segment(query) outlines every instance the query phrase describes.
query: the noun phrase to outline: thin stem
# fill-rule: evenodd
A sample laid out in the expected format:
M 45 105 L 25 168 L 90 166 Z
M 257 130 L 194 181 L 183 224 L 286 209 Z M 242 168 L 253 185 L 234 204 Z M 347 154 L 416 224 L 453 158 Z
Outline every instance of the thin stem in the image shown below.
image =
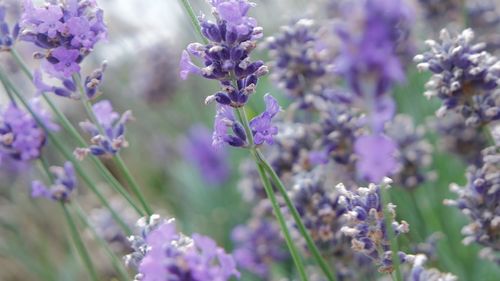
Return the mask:
M 152 208 L 148 204 L 137 183 L 119 154 L 118 153 L 112 157 L 117 164 L 122 173 L 125 177 L 129 186 L 138 199 L 146 213 L 149 216 L 153 214 Z M 92 108 L 92 104 L 85 93 L 79 76 L 75 74 L 73 77 L 74 82 L 77 86 L 79 90 L 81 99 L 84 107 L 88 115 L 91 120 L 97 127 L 99 131 L 102 136 L 107 136 L 104 129 L 100 123 Z
M 185 11 L 188 15 L 196 32 L 204 44 L 208 44 L 208 40 L 204 37 L 202 31 L 201 32 L 201 27 L 196 16 L 190 3 L 189 0 L 178 0 L 182 3 L 181 4 Z
M 302 221 L 300 215 L 295 207 L 293 203 L 288 195 L 287 191 L 281 180 L 269 163 L 265 159 L 261 152 L 256 149 L 259 163 L 262 164 L 266 171 L 268 173 L 282 195 L 288 208 L 290 211 L 297 227 L 300 233 L 305 239 L 309 249 L 311 252 L 314 258 L 329 281 L 336 280 L 334 273 L 334 267 L 330 267 L 323 258 L 320 252 L 309 233 Z
M 48 129 L 46 125 L 38 115 L 31 107 L 29 103 L 26 100 L 20 93 L 12 84 L 5 75 L 5 74 L 0 67 L 0 80 L 4 81 L 18 99 L 23 105 L 30 113 L 36 121 L 40 127 L 44 130 L 48 138 L 54 145 L 63 155 L 66 159 L 72 163 L 76 171 L 91 190 L 98 198 L 101 203 L 108 209 L 115 220 L 122 228 L 127 235 L 131 235 L 131 231 L 128 226 L 121 218 L 111 207 L 106 199 L 98 190 L 96 185 L 89 175 L 86 174 L 84 170 L 81 166 L 79 162 L 75 159 L 71 152 L 69 152 L 54 134 Z
M 388 209 L 388 205 L 390 201 L 390 197 L 387 186 L 381 185 L 380 191 L 383 207 L 384 218 L 386 231 L 389 241 L 390 239 L 391 256 L 397 281 L 403 281 L 402 276 L 400 268 L 399 252 L 397 239 L 394 234 L 394 231 L 392 225 L 392 220 L 391 215 Z
M 153 211 L 146 201 L 141 191 L 139 186 L 132 175 L 130 171 L 119 154 L 116 154 L 114 157 L 115 162 L 118 166 L 120 170 L 121 170 L 134 194 L 136 195 L 144 209 L 147 215 L 150 216 L 153 214 Z
M 257 148 L 253 147 L 253 136 L 245 110 L 239 107 L 236 111 L 239 118 L 244 128 L 251 147 L 252 147 L 252 153 L 259 168 L 262 167 L 271 177 L 283 197 L 290 212 L 301 235 L 305 238 L 308 248 L 312 253 L 314 258 L 322 270 L 329 281 L 336 280 L 336 279 L 329 266 L 323 258 L 303 223 L 298 212 L 289 197 L 285 187 L 275 172 Z M 272 188 L 270 192 L 274 192 Z
M 84 243 L 74 222 L 65 204 L 61 202 L 61 206 L 62 208 L 72 236 L 74 243 L 79 254 L 89 273 L 93 281 L 99 281 L 99 279 L 89 255 Z
M 17 104 L 13 95 L 9 87 L 8 88 L 4 80 L 2 79 L 1 81 L 4 88 L 8 96 L 10 101 L 16 106 L 17 106 Z
M 280 226 L 285 238 L 286 244 L 291 254 L 293 260 L 296 266 L 301 280 L 306 281 L 308 280 L 303 262 L 301 257 L 298 252 L 287 226 L 273 189 L 271 184 L 268 178 L 262 165 L 257 164 L 258 171 L 266 193 L 271 202 L 273 209 Z M 253 153 L 255 160 L 258 157 Z
M 132 199 L 127 191 L 120 183 L 110 172 L 99 159 L 99 158 L 91 154 L 90 158 L 100 174 L 104 177 L 107 182 L 110 183 L 113 189 L 125 198 L 125 199 L 134 209 L 140 216 L 144 216 L 143 212 Z M 64 128 L 77 142 L 79 146 L 84 147 L 89 147 L 85 140 L 67 118 L 52 101 L 46 93 L 42 93 L 42 96 L 56 116 L 59 122 Z M 11 53 L 13 57 L 28 78 L 33 82 L 33 76 L 29 70 L 26 64 L 15 49 L 11 49 Z
M 92 234 L 101 247 L 104 249 L 110 258 L 113 266 L 123 281 L 130 280 L 130 277 L 123 265 L 120 258 L 119 258 L 114 254 L 109 245 L 96 231 L 92 226 L 88 220 L 86 215 L 84 211 L 79 204 L 73 203 L 71 207 L 77 215 L 82 222 L 84 226 L 92 232 Z

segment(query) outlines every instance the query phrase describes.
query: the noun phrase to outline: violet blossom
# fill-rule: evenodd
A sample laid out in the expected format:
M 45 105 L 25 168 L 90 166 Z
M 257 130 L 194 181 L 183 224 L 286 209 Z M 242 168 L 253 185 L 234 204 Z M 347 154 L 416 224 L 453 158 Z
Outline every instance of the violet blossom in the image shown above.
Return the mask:
M 73 166 L 70 162 L 66 162 L 63 167 L 55 166 L 49 168 L 50 173 L 53 175 L 54 179 L 53 183 L 48 187 L 40 181 L 37 180 L 32 182 L 31 189 L 31 196 L 35 198 L 44 198 L 56 201 L 66 202 L 70 200 L 70 196 L 72 192 L 76 189 L 77 183 L 77 178 Z

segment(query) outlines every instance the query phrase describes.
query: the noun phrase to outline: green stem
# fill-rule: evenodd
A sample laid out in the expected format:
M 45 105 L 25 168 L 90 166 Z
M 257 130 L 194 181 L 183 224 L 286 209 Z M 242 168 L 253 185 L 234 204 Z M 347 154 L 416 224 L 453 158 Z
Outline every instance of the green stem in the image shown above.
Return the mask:
M 120 170 L 121 170 L 134 194 L 136 195 L 144 209 L 147 215 L 150 216 L 154 213 L 152 209 L 148 204 L 143 195 L 138 184 L 135 180 L 130 171 L 119 154 L 117 153 L 114 157 L 115 162 L 118 166 Z
M 203 36 L 200 25 L 191 5 L 189 1 L 190 0 L 178 0 L 180 1 L 182 6 L 188 15 L 196 32 L 204 44 L 208 44 L 208 40 Z
M 403 281 L 402 276 L 400 268 L 399 252 L 397 239 L 394 234 L 394 231 L 392 227 L 392 220 L 391 215 L 388 209 L 388 205 L 390 201 L 390 196 L 388 192 L 388 188 L 384 183 L 381 188 L 380 192 L 382 199 L 383 209 L 385 224 L 386 231 L 388 238 L 390 241 L 391 255 L 395 273 L 397 281 Z
M 98 198 L 101 203 L 108 209 L 115 220 L 122 228 L 127 235 L 131 235 L 131 231 L 128 226 L 121 218 L 112 208 L 109 203 L 106 199 L 99 191 L 96 185 L 89 175 L 85 173 L 79 162 L 75 159 L 71 152 L 69 152 L 54 134 L 47 127 L 23 96 L 20 93 L 12 84 L 8 79 L 2 69 L 0 69 L 0 79 L 11 89 L 14 94 L 23 105 L 30 113 L 36 121 L 40 127 L 44 130 L 47 136 L 50 141 L 63 155 L 66 159 L 72 163 L 76 171 L 91 190 Z
M 294 205 L 290 198 L 284 185 L 279 177 L 269 163 L 265 159 L 261 152 L 257 150 L 258 161 L 262 164 L 266 171 L 271 177 L 271 178 L 278 188 L 284 199 L 287 206 L 291 213 L 297 227 L 300 233 L 305 239 L 309 249 L 311 252 L 314 258 L 329 281 L 336 280 L 334 273 L 334 267 L 331 267 L 327 264 L 306 228 L 301 219 L 300 215 Z
M 91 155 L 90 159 L 97 168 L 98 172 L 103 176 L 108 183 L 110 183 L 113 189 L 125 198 L 125 199 L 134 209 L 140 216 L 144 215 L 143 211 L 140 209 L 130 196 L 124 187 L 115 178 L 99 159 L 97 156 Z M 79 146 L 84 147 L 88 147 L 88 145 L 84 139 L 63 113 L 59 109 L 52 101 L 46 93 L 42 93 L 42 96 L 56 116 L 59 122 L 63 127 L 77 142 Z M 23 60 L 19 55 L 15 49 L 11 49 L 11 53 L 13 57 L 28 78 L 33 82 L 33 77 L 28 68 L 26 64 Z
M 87 250 L 84 243 L 74 222 L 65 204 L 61 202 L 61 206 L 62 208 L 72 236 L 74 243 L 79 254 L 89 273 L 93 281 L 99 281 L 99 279 Z
M 286 244 L 291 254 L 293 260 L 296 266 L 301 280 L 306 281 L 308 280 L 303 262 L 301 257 L 295 245 L 287 226 L 283 215 L 271 184 L 268 178 L 262 165 L 257 164 L 258 171 L 263 185 L 266 193 L 271 202 L 274 212 L 279 223 L 281 229 L 284 235 Z M 257 160 L 257 156 L 253 153 L 251 154 L 254 155 L 254 159 Z
M 125 177 L 129 186 L 138 199 L 146 213 L 149 216 L 153 214 L 152 208 L 150 207 L 140 189 L 139 186 L 132 175 L 119 154 L 118 153 L 112 157 L 118 165 L 118 167 L 122 173 Z M 84 107 L 88 115 L 91 120 L 97 127 L 99 131 L 102 136 L 107 137 L 104 129 L 98 120 L 92 108 L 92 105 L 86 94 L 84 90 L 79 76 L 75 74 L 73 77 L 74 82 L 77 86 L 79 90 L 81 99 Z
M 336 280 L 336 279 L 329 266 L 323 258 L 320 253 L 309 233 L 305 227 L 301 219 L 299 214 L 290 198 L 289 197 L 285 187 L 273 169 L 263 156 L 258 149 L 253 146 L 253 136 L 246 113 L 244 108 L 238 108 L 236 111 L 239 118 L 245 130 L 249 143 L 252 148 L 252 153 L 258 166 L 264 168 L 278 188 L 291 214 L 300 233 L 304 238 L 311 253 L 329 281 Z M 274 192 L 272 188 L 270 192 Z
M 72 206 L 77 215 L 82 222 L 84 226 L 92 232 L 92 234 L 101 247 L 104 249 L 111 260 L 113 266 L 122 280 L 125 281 L 130 280 L 130 277 L 123 265 L 120 258 L 119 258 L 114 254 L 109 245 L 96 231 L 92 226 L 88 220 L 86 215 L 84 211 L 79 204 L 73 202 Z

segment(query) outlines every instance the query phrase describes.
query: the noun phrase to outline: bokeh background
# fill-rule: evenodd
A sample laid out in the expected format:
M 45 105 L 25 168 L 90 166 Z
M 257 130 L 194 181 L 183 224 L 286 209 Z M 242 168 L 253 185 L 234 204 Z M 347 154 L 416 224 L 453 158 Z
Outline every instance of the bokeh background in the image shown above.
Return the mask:
M 128 125 L 128 138 L 130 145 L 122 154 L 147 197 L 158 212 L 167 217 L 175 217 L 179 227 L 185 233 L 198 232 L 212 237 L 228 251 L 233 247 L 230 237 L 231 229 L 248 218 L 251 208 L 242 198 L 240 165 L 247 156 L 246 152 L 227 148 L 226 163 L 229 173 L 214 181 L 200 169 L 200 163 L 190 159 L 189 133 L 193 126 L 204 126 L 211 131 L 215 106 L 204 104 L 205 97 L 217 91 L 217 84 L 196 77 L 181 82 L 178 73 L 178 63 L 182 49 L 196 38 L 189 20 L 176 0 L 98 0 L 104 11 L 109 30 L 108 42 L 100 43 L 93 54 L 86 60 L 85 68 L 90 71 L 106 59 L 108 66 L 103 87 L 104 97 L 112 101 L 117 112 L 132 110 L 136 120 Z M 26 280 L 85 280 L 85 274 L 66 234 L 67 230 L 59 209 L 50 202 L 32 200 L 29 196 L 30 180 L 37 175 L 36 169 L 25 170 L 9 166 L 0 168 L 0 281 Z M 434 146 L 432 170 L 436 176 L 434 181 L 421 185 L 412 194 L 396 187 L 391 191 L 398 209 L 398 218 L 408 221 L 411 226 L 410 239 L 421 242 L 432 233 L 442 233 L 437 243 L 436 253 L 439 257 L 436 267 L 459 275 L 462 280 L 495 281 L 500 275 L 500 269 L 494 264 L 477 258 L 478 246 L 463 246 L 460 230 L 466 223 L 466 219 L 457 209 L 443 206 L 443 199 L 456 197 L 448 189 L 449 183 L 465 184 L 465 164 L 457 157 L 439 150 L 437 137 L 431 133 L 427 134 Z M 257 5 L 252 14 L 264 28 L 264 36 L 270 36 L 294 19 L 307 17 L 319 21 L 334 17 L 335 0 L 255 0 Z M 394 92 L 398 103 L 398 111 L 412 115 L 417 124 L 425 125 L 439 106 L 438 101 L 428 100 L 422 95 L 429 74 L 417 72 L 415 65 L 409 62 L 407 81 Z M 435 38 L 438 28 L 451 23 L 460 24 L 460 15 L 446 14 L 446 9 L 436 11 L 443 14 L 432 21 L 419 2 L 415 0 L 414 7 L 419 20 L 415 30 L 417 39 L 416 48 L 427 38 Z M 102 228 L 103 235 L 112 227 L 109 216 L 83 186 L 78 191 L 80 204 Z M 258 86 L 257 96 L 269 92 L 279 99 L 284 109 L 289 102 L 279 87 L 266 76 Z M 0 53 L 0 63 L 8 66 L 16 83 L 28 93 L 33 91 L 7 54 Z M 105 272 L 112 269 L 102 251 L 88 233 L 84 233 L 100 271 Z M 58 98 L 58 104 L 72 121 L 78 124 L 84 114 L 79 105 Z M 119 198 L 114 198 L 109 187 L 102 183 L 100 187 L 132 225 L 138 219 Z M 262 98 L 256 97 L 250 100 L 250 111 L 259 112 L 263 109 Z M 194 11 L 209 12 L 203 0 L 192 0 Z M 25 58 L 29 58 L 34 50 L 26 44 L 19 44 L 19 49 Z M 265 48 L 258 48 L 253 56 L 266 60 L 269 54 Z M 2 1 L 14 9 L 19 1 Z M 57 161 L 57 155 L 48 150 L 46 156 Z M 116 248 L 126 252 L 122 244 L 117 237 Z M 250 274 L 245 274 L 243 280 L 259 280 Z M 0 88 L 2 105 L 7 100 Z M 112 162 L 106 163 L 112 171 L 116 170 Z M 421 213 L 417 213 L 413 202 L 417 203 Z M 496 29 L 486 34 L 498 34 L 500 30 Z M 89 171 L 95 172 L 88 163 L 84 162 Z

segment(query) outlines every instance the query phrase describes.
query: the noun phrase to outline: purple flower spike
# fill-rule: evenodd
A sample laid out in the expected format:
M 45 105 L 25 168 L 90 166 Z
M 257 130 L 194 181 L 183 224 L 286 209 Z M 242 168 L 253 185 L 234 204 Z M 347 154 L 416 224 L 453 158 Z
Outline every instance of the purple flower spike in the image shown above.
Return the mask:
M 89 153 L 90 153 L 96 156 L 107 156 L 114 155 L 124 147 L 128 147 L 128 143 L 125 137 L 125 124 L 133 118 L 131 111 L 127 111 L 120 116 L 118 113 L 114 112 L 111 103 L 107 100 L 103 100 L 93 105 L 93 110 L 100 125 L 104 132 L 100 132 L 97 125 L 89 121 L 85 121 L 80 123 L 81 128 L 91 135 L 91 145 L 87 148 L 78 148 L 73 152 L 78 159 L 82 159 Z
M 254 118 L 250 121 L 250 126 L 254 135 L 254 140 L 255 144 L 259 145 L 265 142 L 269 144 L 274 144 L 273 138 L 278 132 L 278 127 L 272 125 L 272 119 L 281 109 L 276 99 L 269 94 L 265 94 L 264 98 L 266 105 L 266 110 L 258 116 Z
M 48 37 L 52 39 L 56 37 L 57 33 L 64 24 L 60 21 L 63 15 L 61 8 L 57 5 L 50 5 L 45 8 L 36 9 L 34 15 L 40 22 L 35 30 L 39 33 L 47 33 Z
M 221 248 L 220 249 L 211 238 L 197 234 L 193 234 L 192 238 L 181 233 L 177 232 L 174 220 L 163 220 L 157 215 L 152 215 L 147 224 L 141 219 L 139 223 L 141 227 L 140 236 L 133 236 L 129 239 L 135 252 L 125 257 L 127 264 L 136 266 L 139 273 L 137 277 L 142 281 L 185 280 L 201 281 L 206 280 L 213 280 L 224 281 L 229 280 L 232 276 L 239 278 L 240 274 L 236 269 L 236 264 L 232 256 L 228 254 Z
M 380 183 L 383 178 L 394 172 L 397 167 L 397 162 L 395 156 L 397 149 L 397 144 L 391 139 L 382 134 L 376 135 L 362 136 L 356 140 L 354 149 L 359 158 L 358 157 L 357 166 L 358 172 L 362 178 L 370 182 Z
M 35 198 L 46 198 L 55 201 L 68 202 L 71 194 L 75 188 L 76 190 L 77 182 L 77 178 L 73 166 L 70 162 L 66 162 L 63 167 L 56 166 L 50 167 L 50 172 L 54 177 L 54 181 L 50 187 L 45 186 L 44 184 L 39 181 L 33 181 L 31 187 L 31 196 Z

